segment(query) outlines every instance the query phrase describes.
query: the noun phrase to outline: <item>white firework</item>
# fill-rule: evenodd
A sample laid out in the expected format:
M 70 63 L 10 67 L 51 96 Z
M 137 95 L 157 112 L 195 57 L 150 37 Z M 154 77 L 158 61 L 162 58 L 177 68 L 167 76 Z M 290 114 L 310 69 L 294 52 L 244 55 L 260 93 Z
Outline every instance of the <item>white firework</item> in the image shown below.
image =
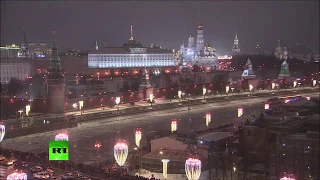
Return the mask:
M 118 141 L 114 147 L 114 156 L 118 165 L 121 166 L 123 166 L 125 164 L 128 154 L 128 145 L 123 141 L 119 141 L 119 143 Z
M 201 161 L 198 159 L 192 158 L 190 158 L 186 160 L 185 165 L 185 169 L 186 175 L 188 179 L 189 180 L 198 180 L 200 178 L 201 172 Z
M 5 135 L 5 125 L 0 123 L 0 141 L 1 143 Z
M 68 141 L 68 134 L 65 132 L 61 132 L 55 136 L 55 141 Z

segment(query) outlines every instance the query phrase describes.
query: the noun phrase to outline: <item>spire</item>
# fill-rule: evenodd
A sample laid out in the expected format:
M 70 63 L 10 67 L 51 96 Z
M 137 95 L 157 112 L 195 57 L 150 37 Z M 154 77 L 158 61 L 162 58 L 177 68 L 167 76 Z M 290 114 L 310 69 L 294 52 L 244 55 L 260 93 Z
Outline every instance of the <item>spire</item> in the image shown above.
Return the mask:
M 278 47 L 281 47 L 280 42 L 280 40 L 278 40 Z
M 23 32 L 24 42 L 27 46 L 26 36 L 25 29 L 23 27 Z
M 237 30 L 236 33 L 235 39 L 239 39 L 237 37 Z
M 95 48 L 97 52 L 99 48 L 97 40 L 96 39 L 96 43 Z
M 52 32 L 53 40 L 53 48 L 56 48 L 56 36 L 55 38 L 56 31 L 53 30 Z
M 134 40 L 133 35 L 133 26 L 131 24 L 131 30 L 130 28 L 131 35 L 130 40 Z

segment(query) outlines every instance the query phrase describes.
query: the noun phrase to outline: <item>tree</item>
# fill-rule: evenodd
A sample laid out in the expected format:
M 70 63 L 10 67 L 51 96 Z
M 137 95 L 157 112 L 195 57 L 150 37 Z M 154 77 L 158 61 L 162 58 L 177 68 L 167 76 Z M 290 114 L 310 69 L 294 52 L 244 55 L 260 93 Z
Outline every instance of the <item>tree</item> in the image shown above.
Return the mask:
M 23 86 L 22 81 L 16 78 L 11 78 L 8 85 L 8 95 L 11 96 L 15 96 L 21 93 L 22 91 L 23 93 Z

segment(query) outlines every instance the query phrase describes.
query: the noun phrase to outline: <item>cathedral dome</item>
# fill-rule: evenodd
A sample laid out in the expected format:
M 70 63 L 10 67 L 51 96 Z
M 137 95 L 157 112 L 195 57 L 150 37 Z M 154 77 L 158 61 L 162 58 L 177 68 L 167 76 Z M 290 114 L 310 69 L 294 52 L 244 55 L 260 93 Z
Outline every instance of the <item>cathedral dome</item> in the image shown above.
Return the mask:
M 143 46 L 138 42 L 134 40 L 131 40 L 131 38 L 128 42 L 123 44 L 123 47 L 128 48 L 142 48 Z
M 198 31 L 199 30 L 203 30 L 203 25 L 200 21 L 197 26 Z

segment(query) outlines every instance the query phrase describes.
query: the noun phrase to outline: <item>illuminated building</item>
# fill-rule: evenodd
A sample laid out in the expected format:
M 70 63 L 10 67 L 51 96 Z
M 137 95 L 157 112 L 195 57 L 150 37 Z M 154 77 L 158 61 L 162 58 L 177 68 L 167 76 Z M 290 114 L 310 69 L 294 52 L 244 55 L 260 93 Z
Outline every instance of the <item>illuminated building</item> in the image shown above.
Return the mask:
M 175 65 L 174 54 L 170 51 L 164 50 L 158 47 L 144 47 L 138 42 L 134 40 L 133 36 L 132 25 L 131 28 L 131 37 L 128 42 L 121 47 L 113 47 L 99 48 L 95 51 L 88 54 L 88 68 L 114 68 L 147 67 L 169 67 Z
M 249 58 L 248 59 L 245 65 L 245 69 L 242 75 L 241 76 L 242 79 L 255 79 L 256 77 L 256 76 L 253 71 L 252 66 L 252 64 Z
M 259 40 L 256 45 L 256 53 L 259 54 L 261 53 L 261 48 L 259 42 Z
M 16 78 L 20 80 L 24 80 L 28 78 L 31 75 L 32 71 L 32 61 L 29 59 L 23 59 L 16 58 L 12 59 L 1 59 L 0 64 L 1 68 L 0 75 L 0 80 L 2 84 L 8 84 L 11 78 Z
M 60 114 L 64 113 L 65 95 L 65 79 L 62 70 L 61 71 L 60 59 L 58 55 L 58 51 L 56 46 L 55 37 L 55 32 L 53 32 L 53 46 L 52 48 L 48 73 L 47 80 L 47 87 L 48 109 L 48 113 L 53 114 Z
M 234 44 L 232 50 L 232 54 L 235 55 L 239 55 L 240 54 L 239 41 L 237 35 L 237 31 L 236 33 L 234 41 Z
M 204 42 L 203 29 L 203 24 L 199 23 L 197 27 L 197 33 L 196 46 L 195 44 L 195 40 L 192 34 L 191 33 L 188 39 L 188 45 L 189 46 L 185 47 L 184 42 L 180 47 L 179 53 L 181 57 L 182 55 L 183 61 L 183 65 L 187 65 L 187 64 L 204 66 L 209 67 L 214 67 L 214 66 L 218 67 L 219 65 L 217 58 L 216 52 L 215 48 L 211 47 L 209 43 L 207 42 L 205 46 Z
M 10 45 L 6 45 L 5 47 L 0 47 L 0 49 L 1 59 L 8 58 L 17 58 L 18 56 L 18 52 L 20 48 L 20 47 L 14 44 Z
M 282 48 L 280 42 L 280 40 L 278 40 L 278 45 L 275 50 L 274 52 L 274 56 L 275 55 L 277 59 L 282 60 L 284 59 L 285 60 L 289 59 L 288 58 L 288 52 L 286 48 L 287 47 Z
M 48 57 L 51 52 L 51 50 L 48 45 L 47 43 L 28 43 L 28 47 L 30 51 L 31 56 L 34 58 L 39 58 Z
M 286 60 L 285 59 L 281 65 L 281 67 L 278 79 L 282 79 L 288 77 L 290 77 L 289 66 Z

